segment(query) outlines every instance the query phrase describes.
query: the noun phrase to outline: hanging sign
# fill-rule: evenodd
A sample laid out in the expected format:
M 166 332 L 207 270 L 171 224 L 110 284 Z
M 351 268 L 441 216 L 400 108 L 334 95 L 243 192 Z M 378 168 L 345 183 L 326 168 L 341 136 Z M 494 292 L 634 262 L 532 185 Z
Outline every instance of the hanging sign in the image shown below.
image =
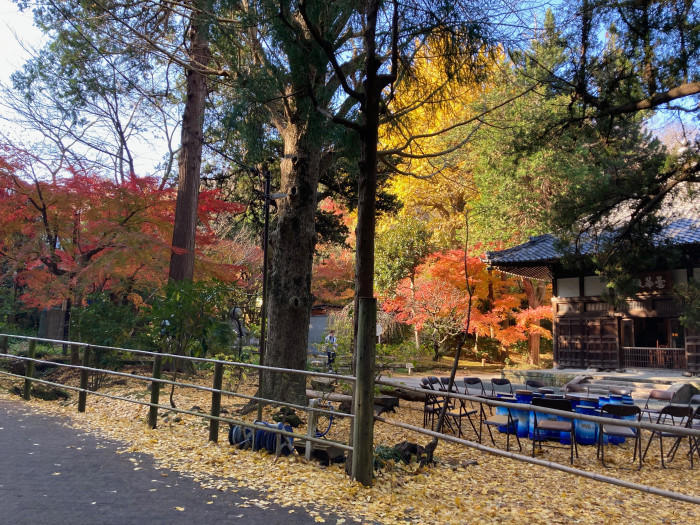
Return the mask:
M 663 271 L 658 271 L 656 272 L 647 272 L 641 275 L 636 279 L 636 283 L 639 289 L 639 292 L 662 292 L 671 291 L 673 286 L 673 277 L 671 272 Z

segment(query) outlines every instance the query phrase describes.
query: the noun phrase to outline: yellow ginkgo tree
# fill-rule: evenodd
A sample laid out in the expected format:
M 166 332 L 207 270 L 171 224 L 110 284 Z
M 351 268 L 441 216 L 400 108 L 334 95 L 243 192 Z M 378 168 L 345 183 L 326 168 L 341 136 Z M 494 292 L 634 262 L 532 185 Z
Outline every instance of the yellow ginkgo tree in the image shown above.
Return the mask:
M 389 110 L 392 117 L 380 131 L 381 160 L 385 168 L 393 172 L 391 190 L 403 204 L 402 214 L 423 220 L 433 233 L 433 239 L 439 246 L 452 247 L 459 244 L 457 238 L 467 203 L 475 197 L 475 189 L 468 160 L 464 150 L 469 148 L 469 141 L 480 125 L 476 103 L 489 88 L 489 72 L 503 59 L 484 53 L 479 70 L 469 69 L 464 72 L 445 68 L 443 53 L 426 45 L 418 51 L 414 75 L 398 84 Z

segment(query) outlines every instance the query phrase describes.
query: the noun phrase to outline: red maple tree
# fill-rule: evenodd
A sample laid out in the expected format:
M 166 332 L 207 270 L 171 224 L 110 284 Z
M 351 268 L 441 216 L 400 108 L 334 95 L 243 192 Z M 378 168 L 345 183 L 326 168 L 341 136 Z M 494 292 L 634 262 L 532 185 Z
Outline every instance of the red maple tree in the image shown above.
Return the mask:
M 470 300 L 465 272 L 464 250 L 451 250 L 431 254 L 417 268 L 412 290 L 410 280 L 405 279 L 398 284 L 394 296 L 384 301 L 383 306 L 385 311 L 393 313 L 399 322 L 416 326 L 433 344 L 434 358 L 438 358 L 440 348 L 447 340 L 466 331 Z M 475 338 L 486 337 L 498 340 L 503 347 L 507 348 L 515 343 L 526 339 L 529 333 L 536 333 L 551 338 L 551 333 L 540 326 L 539 321 L 552 316 L 550 307 L 523 308 L 524 294 L 518 281 L 496 272 L 489 271 L 480 258 L 469 256 L 466 262 L 469 285 L 472 289 L 472 304 L 469 331 Z
M 40 160 L 27 152 L 11 146 L 0 146 L 0 254 L 3 273 L 12 274 L 23 291 L 20 300 L 28 306 L 45 308 L 66 303 L 79 304 L 89 294 L 101 291 L 139 301 L 133 290 L 153 289 L 162 285 L 167 277 L 167 269 L 170 256 L 175 193 L 172 187 L 162 187 L 156 178 L 132 176 L 123 181 L 116 181 L 69 168 L 41 176 Z M 199 216 L 200 223 L 198 243 L 203 253 L 217 241 L 210 224 L 214 218 L 222 214 L 241 212 L 242 206 L 219 200 L 216 191 L 204 192 L 200 195 Z M 214 276 L 231 282 L 239 278 L 242 270 L 240 265 L 211 261 L 200 265 L 200 277 Z

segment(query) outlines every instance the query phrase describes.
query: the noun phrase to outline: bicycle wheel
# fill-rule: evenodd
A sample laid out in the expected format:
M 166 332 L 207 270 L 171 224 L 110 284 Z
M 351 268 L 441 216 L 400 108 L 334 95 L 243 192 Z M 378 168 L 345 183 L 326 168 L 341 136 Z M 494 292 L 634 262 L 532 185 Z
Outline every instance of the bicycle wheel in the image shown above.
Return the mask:
M 334 420 L 334 416 L 327 412 L 316 412 L 316 420 L 315 437 L 323 437 L 327 435 L 331 428 L 333 424 Z M 325 405 L 319 405 L 318 408 L 325 410 L 332 410 L 333 407 L 329 404 Z

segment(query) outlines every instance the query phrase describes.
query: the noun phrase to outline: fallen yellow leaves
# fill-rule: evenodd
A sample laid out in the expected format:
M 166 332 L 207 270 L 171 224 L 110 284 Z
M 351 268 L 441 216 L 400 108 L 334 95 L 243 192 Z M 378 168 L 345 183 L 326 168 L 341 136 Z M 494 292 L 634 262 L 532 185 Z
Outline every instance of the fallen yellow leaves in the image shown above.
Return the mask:
M 263 509 L 272 502 L 282 506 L 291 514 L 301 506 L 318 523 L 329 521 L 328 513 L 344 516 L 335 523 L 353 522 L 462 524 L 477 521 L 492 523 L 562 524 L 579 523 L 622 523 L 675 524 L 700 523 L 700 509 L 694 506 L 495 456 L 457 445 L 441 443 L 436 452 L 437 465 L 427 468 L 391 462 L 376 474 L 375 484 L 369 489 L 349 479 L 342 465 L 334 464 L 324 468 L 299 456 L 277 458 L 266 453 L 232 449 L 226 439 L 227 425 L 221 425 L 220 444 L 208 443 L 208 428 L 199 417 L 183 415 L 178 423 L 160 420 L 158 429 L 149 430 L 144 423 L 148 408 L 111 399 L 88 397 L 88 412 L 79 415 L 73 402 L 62 404 L 32 400 L 29 405 L 38 410 L 70 416 L 74 426 L 124 443 L 123 452 L 150 454 L 159 468 L 173 470 L 197 480 L 203 487 L 222 492 L 236 492 L 240 488 L 250 488 L 266 494 L 266 499 L 243 499 L 242 507 L 257 506 Z M 658 445 L 652 445 L 642 472 L 631 468 L 631 445 L 606 449 L 606 458 L 615 459 L 612 469 L 603 469 L 596 458 L 595 447 L 580 447 L 576 467 L 662 488 L 700 495 L 696 471 L 691 471 L 686 458 L 679 456 L 669 469 L 662 469 L 658 459 Z M 427 437 L 378 423 L 375 428 L 375 444 L 393 445 L 403 440 L 426 444 Z M 422 404 L 403 402 L 394 418 L 420 427 L 422 420 Z M 180 388 L 175 393 L 179 407 L 208 406 L 209 395 Z M 146 388 L 135 382 L 109 389 L 112 394 L 142 399 Z M 349 421 L 340 419 L 331 428 L 331 439 L 347 440 Z M 544 458 L 568 463 L 568 450 L 546 450 Z M 501 435 L 495 434 L 499 447 L 505 448 Z M 527 454 L 530 442 L 525 439 L 523 452 Z M 136 469 L 141 461 L 129 458 Z M 162 478 L 168 478 L 168 472 L 160 472 Z M 245 393 L 252 393 L 253 384 Z

